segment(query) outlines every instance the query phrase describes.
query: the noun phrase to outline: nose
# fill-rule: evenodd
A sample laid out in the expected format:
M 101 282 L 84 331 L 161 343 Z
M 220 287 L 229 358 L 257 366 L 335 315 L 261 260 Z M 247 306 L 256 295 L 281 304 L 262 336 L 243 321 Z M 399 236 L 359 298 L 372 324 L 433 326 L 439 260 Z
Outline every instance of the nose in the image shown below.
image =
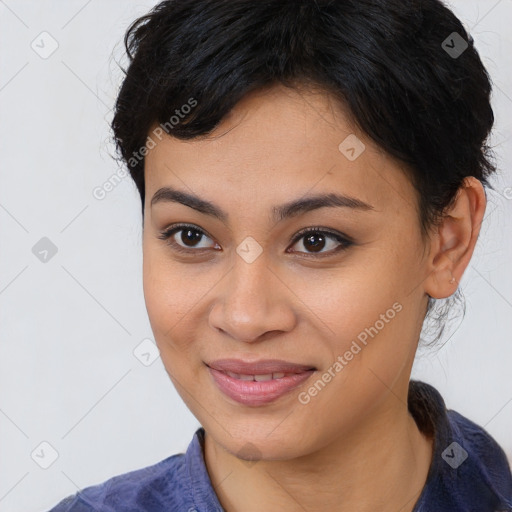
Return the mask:
M 223 281 L 223 285 L 217 287 L 218 294 L 209 315 L 209 323 L 212 328 L 222 332 L 236 340 L 248 343 L 260 341 L 279 332 L 286 332 L 292 330 L 296 322 L 296 313 L 293 306 L 293 294 L 262 254 L 250 264 L 237 255 L 234 265 Z

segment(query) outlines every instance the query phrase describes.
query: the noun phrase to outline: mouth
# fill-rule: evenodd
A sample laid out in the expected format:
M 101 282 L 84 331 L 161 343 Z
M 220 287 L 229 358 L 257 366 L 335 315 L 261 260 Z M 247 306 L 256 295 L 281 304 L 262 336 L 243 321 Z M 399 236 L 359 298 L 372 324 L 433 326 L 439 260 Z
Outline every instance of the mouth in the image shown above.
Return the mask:
M 286 373 L 280 372 L 265 374 L 253 374 L 255 375 L 247 374 L 239 374 L 227 371 L 222 373 L 224 373 L 235 379 L 247 381 L 255 381 L 259 382 L 278 379 L 291 376 L 293 375 L 297 375 L 297 373 Z
M 206 365 L 216 385 L 221 392 L 236 402 L 249 406 L 260 406 L 274 401 L 293 390 L 311 377 L 317 369 L 313 366 L 297 364 L 279 360 L 265 360 L 254 362 L 230 359 L 215 361 Z
M 260 376 L 277 375 L 282 374 L 286 375 L 302 373 L 306 371 L 316 370 L 315 366 L 294 363 L 282 360 L 270 359 L 251 362 L 238 359 L 221 359 L 205 364 L 209 367 L 220 372 L 236 374 L 238 376 L 242 375 L 249 376 Z M 269 380 L 268 378 L 263 380 Z

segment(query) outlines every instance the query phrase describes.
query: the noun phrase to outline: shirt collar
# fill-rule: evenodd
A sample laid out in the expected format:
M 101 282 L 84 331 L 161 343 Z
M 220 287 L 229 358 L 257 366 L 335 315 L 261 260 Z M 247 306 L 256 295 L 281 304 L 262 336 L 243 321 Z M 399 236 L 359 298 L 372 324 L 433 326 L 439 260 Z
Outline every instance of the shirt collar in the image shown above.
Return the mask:
M 212 485 L 206 466 L 204 455 L 204 445 L 205 431 L 202 427 L 196 431 L 192 440 L 185 454 L 185 469 L 187 476 L 187 480 L 190 486 L 188 492 L 190 499 L 189 509 L 182 512 L 225 512 L 219 502 Z

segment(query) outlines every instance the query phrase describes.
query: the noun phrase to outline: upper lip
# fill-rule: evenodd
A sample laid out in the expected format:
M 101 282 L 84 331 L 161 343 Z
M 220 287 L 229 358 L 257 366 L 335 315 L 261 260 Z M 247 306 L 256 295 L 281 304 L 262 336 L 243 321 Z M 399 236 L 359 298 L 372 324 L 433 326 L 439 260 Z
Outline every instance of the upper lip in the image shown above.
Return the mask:
M 310 370 L 315 370 L 314 366 L 298 364 L 282 360 L 270 359 L 249 362 L 238 359 L 220 359 L 206 364 L 211 368 L 219 371 L 236 373 L 237 374 L 258 375 L 262 375 L 274 373 L 301 373 Z

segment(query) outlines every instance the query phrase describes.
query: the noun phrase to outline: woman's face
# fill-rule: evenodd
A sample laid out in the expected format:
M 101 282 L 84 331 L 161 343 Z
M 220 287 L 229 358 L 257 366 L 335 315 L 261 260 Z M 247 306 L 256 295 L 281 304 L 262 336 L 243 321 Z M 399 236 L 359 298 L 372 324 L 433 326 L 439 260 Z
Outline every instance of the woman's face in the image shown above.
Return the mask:
M 185 403 L 213 439 L 233 454 L 266 459 L 286 459 L 310 453 L 342 436 L 346 439 L 403 407 L 415 351 L 427 303 L 424 282 L 428 250 L 422 240 L 413 185 L 398 165 L 348 122 L 340 109 L 325 93 L 297 92 L 280 86 L 246 96 L 208 139 L 183 141 L 168 136 L 147 153 L 145 167 L 146 194 L 143 244 L 145 300 L 151 324 L 164 366 Z M 207 365 L 226 358 L 250 361 L 277 359 L 314 368 L 298 386 L 269 401 L 249 393 L 241 402 L 220 390 Z M 200 211 L 179 201 L 179 197 L 160 191 L 167 187 L 215 206 Z M 290 208 L 286 205 L 332 194 L 349 197 L 357 201 L 306 202 L 304 207 Z M 163 233 L 177 223 L 192 225 L 195 232 L 183 227 L 165 240 Z M 307 227 L 314 233 L 296 236 Z M 244 385 L 237 378 L 234 387 Z

